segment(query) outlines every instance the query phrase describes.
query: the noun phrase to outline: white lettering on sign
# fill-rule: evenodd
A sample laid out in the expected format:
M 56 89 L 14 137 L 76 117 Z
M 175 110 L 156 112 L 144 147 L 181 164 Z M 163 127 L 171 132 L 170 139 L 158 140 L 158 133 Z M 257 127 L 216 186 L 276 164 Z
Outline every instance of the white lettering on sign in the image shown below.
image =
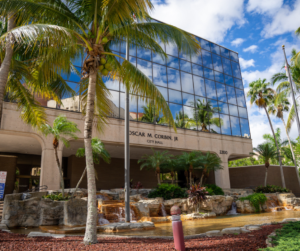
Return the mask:
M 5 185 L 6 182 L 7 172 L 2 172 L 4 171 L 0 172 L 0 183 L 4 183 Z

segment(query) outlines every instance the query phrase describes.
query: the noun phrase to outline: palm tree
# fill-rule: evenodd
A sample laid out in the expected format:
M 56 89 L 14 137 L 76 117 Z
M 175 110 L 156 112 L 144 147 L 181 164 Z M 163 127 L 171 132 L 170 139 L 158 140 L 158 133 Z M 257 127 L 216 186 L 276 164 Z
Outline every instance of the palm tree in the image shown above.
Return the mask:
M 102 158 L 106 163 L 110 163 L 110 155 L 106 150 L 103 143 L 102 144 L 101 140 L 95 137 L 96 138 L 92 138 L 92 144 L 93 158 L 94 164 L 99 164 L 100 162 L 100 158 Z M 74 190 L 73 195 L 75 195 L 78 188 L 82 180 L 86 173 L 87 168 L 85 167 L 84 171 Z M 76 156 L 79 157 L 85 157 L 85 148 L 79 148 L 76 153 Z M 96 175 L 96 171 L 95 169 L 95 173 Z
M 172 184 L 174 184 L 174 179 L 176 171 L 179 170 L 179 166 L 176 157 L 175 159 L 171 159 L 171 157 L 168 161 L 161 165 L 162 169 L 165 170 L 169 171 L 170 173 L 170 175 L 172 179 Z
M 200 151 L 193 151 L 188 153 L 186 152 L 182 153 L 179 157 L 178 155 L 178 163 L 185 171 L 185 173 L 187 181 L 187 185 L 188 185 L 192 186 L 194 182 L 192 181 L 192 177 L 193 169 L 196 168 L 201 167 L 199 166 L 203 165 L 203 156 Z M 190 185 L 188 182 L 187 168 L 189 171 L 189 177 Z
M 50 135 L 49 134 L 53 136 L 53 146 L 55 154 L 56 161 L 60 176 L 61 182 L 62 195 L 64 198 L 64 187 L 63 170 L 60 161 L 59 161 L 57 149 L 58 149 L 60 141 L 67 147 L 69 147 L 69 140 L 73 139 L 77 139 L 76 133 L 81 131 L 77 128 L 77 124 L 68 120 L 65 116 L 60 115 L 54 120 L 52 128 L 49 124 L 46 124 L 42 125 L 40 129 L 42 133 L 46 136 Z
M 267 185 L 268 167 L 270 166 L 270 160 L 273 160 L 278 158 L 278 152 L 275 147 L 274 147 L 269 143 L 259 144 L 256 148 L 253 148 L 253 153 L 250 154 L 255 155 L 263 159 L 266 169 L 265 175 L 265 179 L 264 186 L 268 186 Z
M 199 53 L 200 46 L 194 36 L 175 27 L 152 20 L 148 13 L 154 8 L 149 0 L 111 1 L 95 0 L 91 1 L 73 0 L 40 1 L 24 0 L 1 0 L 0 13 L 5 14 L 16 12 L 26 20 L 35 14 L 52 15 L 51 21 L 57 19 L 59 23 L 64 25 L 30 24 L 10 31 L 6 36 L 14 36 L 19 44 L 26 43 L 27 47 L 34 46 L 38 39 L 39 45 L 55 47 L 73 46 L 82 48 L 86 54 L 83 64 L 81 86 L 83 109 L 85 115 L 84 138 L 86 153 L 86 162 L 88 182 L 88 212 L 84 244 L 97 243 L 96 226 L 97 211 L 96 206 L 96 186 L 91 144 L 94 118 L 100 131 L 102 129 L 109 114 L 109 93 L 101 77 L 107 75 L 111 78 L 120 80 L 131 93 L 140 95 L 145 100 L 150 99 L 154 101 L 155 110 L 162 111 L 167 124 L 176 129 L 172 115 L 168 105 L 163 96 L 149 78 L 124 58 L 121 65 L 117 59 L 120 55 L 114 53 L 109 49 L 113 45 L 126 41 L 140 47 L 146 48 L 165 59 L 167 55 L 157 41 L 167 44 L 172 43 L 177 45 L 179 51 L 187 55 Z M 4 37 L 0 42 L 5 43 Z
M 160 173 L 162 165 L 169 162 L 170 158 L 174 156 L 168 154 L 168 151 L 162 151 L 164 152 L 156 151 L 155 151 L 152 149 L 153 154 L 145 155 L 139 160 L 138 159 L 138 164 L 141 164 L 140 169 L 142 170 L 144 167 L 150 169 L 155 169 L 156 174 L 158 183 L 159 185 L 161 184 L 160 177 Z
M 195 120 L 191 119 L 187 114 L 183 114 L 183 112 L 181 111 L 178 112 L 180 113 L 176 113 L 175 118 L 175 124 L 177 128 L 184 128 L 191 129 L 194 125 L 195 127 L 196 123 Z
M 203 154 L 202 161 L 203 163 L 201 167 L 203 170 L 200 181 L 200 188 L 204 182 L 205 183 L 206 182 L 202 179 L 205 177 L 208 178 L 209 174 L 211 171 L 215 171 L 223 169 L 222 162 L 222 161 L 220 158 L 220 157 L 213 153 L 207 152 L 204 156 Z
M 282 164 L 281 159 L 281 157 L 279 153 L 279 148 L 278 144 L 272 124 L 267 110 L 267 106 L 271 103 L 274 98 L 274 90 L 268 87 L 270 83 L 266 83 L 266 79 L 261 80 L 261 79 L 254 81 L 249 84 L 250 89 L 247 94 L 247 97 L 250 97 L 250 103 L 252 106 L 254 102 L 257 105 L 259 109 L 264 109 L 266 113 L 271 129 L 276 146 L 277 150 L 277 154 L 279 161 L 281 176 L 282 181 L 282 185 L 284 188 L 286 187 L 285 182 Z
M 161 119 L 160 116 L 157 116 L 158 112 L 156 110 L 155 112 L 155 107 L 153 103 L 151 102 L 150 101 L 147 105 L 142 107 L 143 109 L 143 115 L 140 119 L 140 121 L 150 123 L 156 122 L 154 123 L 159 123 Z

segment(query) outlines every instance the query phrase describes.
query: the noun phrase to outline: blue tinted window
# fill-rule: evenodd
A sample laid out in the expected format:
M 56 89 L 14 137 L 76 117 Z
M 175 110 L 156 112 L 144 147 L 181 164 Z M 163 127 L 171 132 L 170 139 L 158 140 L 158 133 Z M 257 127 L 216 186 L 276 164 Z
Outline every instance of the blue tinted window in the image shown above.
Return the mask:
M 181 59 L 180 62 L 180 70 L 185 71 L 191 73 L 191 63 L 187 61 Z
M 202 49 L 202 56 L 203 62 L 203 66 L 207 67 L 212 69 L 213 68 L 212 63 L 211 53 L 206 51 L 203 51 Z
M 137 62 L 137 68 L 141 71 L 152 81 L 152 63 L 144 60 L 138 59 Z
M 153 52 L 152 51 L 152 55 L 153 59 L 152 57 L 153 62 L 164 65 L 166 64 L 166 60 L 161 57 L 160 55 L 156 54 Z
M 170 42 L 167 46 L 166 44 L 166 53 L 173 56 L 178 57 L 178 49 L 176 44 L 172 44 Z
M 149 49 L 144 48 L 140 47 L 138 47 L 137 50 L 137 57 L 147 60 L 151 61 L 151 50 Z
M 212 53 L 213 60 L 213 64 L 214 70 L 221 72 L 223 72 L 223 70 L 221 58 L 220 56 L 213 54 Z
M 220 55 L 220 46 L 219 46 L 215 44 L 211 43 L 211 50 L 212 52 L 217 54 Z
M 190 55 L 188 55 L 182 52 L 179 52 L 179 57 L 188 61 L 191 61 L 191 59 Z
M 214 71 L 215 76 L 215 80 L 219 82 L 224 83 L 224 74 L 216 71 Z
M 185 93 L 182 93 L 183 99 L 183 105 L 192 106 L 194 106 L 194 95 L 189 94 Z
M 184 127 L 188 129 L 195 129 L 193 130 L 197 129 L 197 127 L 193 121 L 193 119 L 191 122 L 191 118 L 192 120 L 195 116 L 195 113 L 194 108 L 185 106 L 183 106 L 184 112 L 185 125 Z
M 136 45 L 132 44 L 130 44 L 129 51 L 129 55 L 137 57 L 136 56 Z
M 200 96 L 204 96 L 205 98 L 206 94 L 205 89 L 204 79 L 200 77 L 196 76 L 193 76 L 194 82 L 195 94 Z
M 239 116 L 243 118 L 247 118 L 248 116 L 247 117 L 247 112 L 246 108 L 238 107 L 239 112 Z
M 175 57 L 171 56 L 168 56 L 167 65 L 170 67 L 177 69 L 179 69 L 179 59 Z
M 222 56 L 225 57 L 229 58 L 229 50 L 222 47 L 220 47 L 221 53 Z
M 133 95 L 129 95 L 130 100 L 129 105 L 129 116 L 130 120 L 137 120 L 137 96 Z M 125 98 L 125 95 L 124 96 Z M 125 101 L 124 102 L 125 104 Z
M 195 64 L 192 64 L 193 74 L 203 77 L 203 67 L 199 65 Z
M 221 131 L 220 124 L 220 120 L 219 115 L 220 114 L 216 113 L 214 115 L 213 113 L 212 119 L 213 123 L 210 126 L 210 130 L 212 133 L 216 133 L 220 134 L 220 129 Z
M 182 90 L 185 92 L 191 93 L 193 94 L 194 93 L 193 82 L 192 75 L 187 73 L 181 72 L 181 82 Z
M 218 104 L 219 103 L 215 100 L 209 99 L 207 99 L 207 103 L 213 108 L 214 108 L 215 113 L 216 113 L 220 110 Z
M 120 46 L 119 42 L 112 40 L 109 45 L 110 50 L 119 51 L 120 51 Z
M 161 93 L 165 99 L 167 102 L 168 100 L 168 89 L 166 88 L 161 87 L 157 87 L 158 89 Z
M 119 91 L 119 81 L 111 79 L 108 77 L 102 77 L 102 79 L 107 88 L 113 90 Z
M 238 108 L 237 110 L 238 107 L 234 105 L 230 105 L 229 103 L 229 114 L 233 116 L 238 116 Z
M 227 135 L 231 135 L 231 131 L 230 120 L 228 115 L 220 114 L 221 129 L 222 133 L 223 134 Z
M 118 59 L 121 65 L 122 65 L 122 64 L 124 60 L 125 59 L 120 58 Z M 124 58 L 126 58 L 126 54 L 124 54 L 120 53 L 120 56 Z
M 137 60 L 137 58 L 130 56 L 129 58 L 129 62 L 133 64 L 135 66 L 136 66 Z
M 120 41 L 120 52 L 126 54 L 126 41 Z
M 242 134 L 241 132 L 242 136 L 243 137 L 250 138 L 250 132 L 248 120 L 244 119 L 240 119 Z
M 199 40 L 201 41 L 201 48 L 206 50 L 210 51 L 210 42 L 207 41 L 203 39 Z
M 238 62 L 238 54 L 234 52 L 230 51 L 230 56 L 231 60 Z
M 167 87 L 167 77 L 166 68 L 167 67 L 156 64 L 153 64 L 153 83 L 156 85 L 164 86 Z
M 230 116 L 231 124 L 232 131 L 232 135 L 237 136 L 241 136 L 240 126 L 239 119 L 240 118 Z
M 172 90 L 169 89 L 169 102 L 178 103 L 178 104 L 182 104 L 182 99 L 181 92 Z
M 111 108 L 109 116 L 111 117 L 118 118 L 119 118 L 119 92 L 113 91 L 111 91 L 110 94 L 111 94 L 109 98 L 111 102 L 110 107 Z
M 169 106 L 174 119 L 176 122 L 176 116 L 178 119 L 180 112 L 182 115 L 183 110 L 182 112 L 182 105 L 174 104 L 170 103 Z
M 225 82 L 227 85 L 234 86 L 233 78 L 231 76 L 225 75 Z
M 218 102 L 220 110 L 220 113 L 229 114 L 228 105 L 227 103 Z
M 235 104 L 235 105 L 237 104 L 236 99 L 235 88 L 228 86 L 225 88 L 227 89 L 227 93 L 228 103 Z
M 224 73 L 228 75 L 232 75 L 232 71 L 231 67 L 230 60 L 226 59 L 222 57 L 223 66 L 224 70 Z
M 191 59 L 193 63 L 195 63 L 201 65 L 203 64 L 202 60 L 201 51 L 199 55 L 192 55 Z
M 241 79 L 234 78 L 235 87 L 238 88 L 243 89 L 243 83 Z
M 217 91 L 218 100 L 223 102 L 227 102 L 227 98 L 226 93 L 225 85 L 218 83 L 216 83 Z
M 245 99 L 244 92 L 243 90 L 236 89 L 237 103 L 240 107 L 241 106 L 246 107 L 246 103 Z
M 179 71 L 178 70 L 174 70 L 174 69 L 169 68 L 167 69 L 168 77 L 168 87 L 172 89 L 181 90 L 180 79 Z
M 242 79 L 240 78 L 242 78 L 241 75 L 239 64 L 232 61 L 231 62 L 232 66 L 233 74 L 234 77 Z
M 213 70 L 206 68 L 204 68 L 204 77 L 211 80 L 214 80 L 214 75 Z
M 207 97 L 214 99 L 217 99 L 216 92 L 215 82 L 210 80 L 205 80 L 206 88 Z

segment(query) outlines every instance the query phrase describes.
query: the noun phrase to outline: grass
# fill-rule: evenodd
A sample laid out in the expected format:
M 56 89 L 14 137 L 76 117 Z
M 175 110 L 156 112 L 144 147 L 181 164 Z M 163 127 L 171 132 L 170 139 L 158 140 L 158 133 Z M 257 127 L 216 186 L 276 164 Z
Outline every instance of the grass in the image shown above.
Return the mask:
M 276 246 L 271 248 L 260 249 L 258 250 L 269 251 L 283 251 L 281 250 L 288 251 L 296 251 L 300 250 L 300 222 L 289 222 L 291 223 L 284 224 L 282 228 L 276 230 L 276 236 L 272 236 L 272 244 Z

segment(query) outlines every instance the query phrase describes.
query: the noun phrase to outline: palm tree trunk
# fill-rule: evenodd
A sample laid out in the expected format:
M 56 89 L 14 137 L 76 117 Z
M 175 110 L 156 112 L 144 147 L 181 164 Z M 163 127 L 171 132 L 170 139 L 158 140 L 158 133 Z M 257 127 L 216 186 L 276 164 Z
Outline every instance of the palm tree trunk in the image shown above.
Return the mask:
M 200 183 L 200 188 L 202 185 L 204 174 L 202 173 L 200 181 L 199 185 Z
M 300 181 L 299 170 L 297 166 L 296 157 L 295 159 L 294 151 L 292 147 L 289 135 L 287 129 L 287 127 L 283 118 L 281 118 L 282 121 L 284 125 L 286 132 L 286 133 L 288 140 L 292 155 L 294 164 L 295 165 L 296 173 L 298 180 L 299 185 L 300 185 Z
M 59 171 L 61 183 L 62 195 L 64 198 L 64 182 L 63 175 L 63 171 L 60 164 L 59 157 L 58 159 L 57 147 L 54 148 L 55 156 L 56 160 L 58 169 Z
M 78 182 L 72 195 L 72 197 L 75 196 L 76 192 L 84 177 L 86 173 L 87 169 L 86 166 L 84 170 L 84 171 L 79 181 Z
M 268 172 L 268 168 L 266 168 L 265 175 L 265 180 L 264 185 L 266 188 L 267 184 L 267 180 Z
M 13 55 L 13 49 L 12 44 L 8 41 L 10 40 L 11 42 L 12 38 L 13 37 L 9 36 L 7 38 L 5 56 L 0 68 L 0 125 L 1 127 L 1 123 L 3 107 L 4 95 L 7 83 L 10 67 Z M 7 19 L 8 25 L 7 30 L 8 32 L 15 28 L 15 17 L 13 14 L 9 14 L 11 15 L 8 15 L 8 21 Z
M 83 242 L 87 245 L 97 243 L 97 218 L 96 195 L 96 187 L 94 166 L 91 141 L 92 141 L 93 120 L 94 116 L 94 108 L 96 87 L 97 71 L 90 73 L 87 100 L 85 121 L 84 130 L 85 155 L 86 157 L 87 178 L 88 186 L 88 208 L 86 228 L 85 234 Z
M 274 139 L 277 149 L 277 152 L 279 161 L 280 169 L 282 184 L 283 188 L 287 188 L 286 187 L 284 176 L 282 164 L 281 159 L 280 153 L 276 137 L 274 131 L 271 120 L 270 119 L 269 115 L 265 106 L 264 107 L 265 111 L 267 115 L 272 132 Z
M 157 177 L 158 185 L 162 184 L 161 183 L 160 178 L 160 173 L 157 173 Z

